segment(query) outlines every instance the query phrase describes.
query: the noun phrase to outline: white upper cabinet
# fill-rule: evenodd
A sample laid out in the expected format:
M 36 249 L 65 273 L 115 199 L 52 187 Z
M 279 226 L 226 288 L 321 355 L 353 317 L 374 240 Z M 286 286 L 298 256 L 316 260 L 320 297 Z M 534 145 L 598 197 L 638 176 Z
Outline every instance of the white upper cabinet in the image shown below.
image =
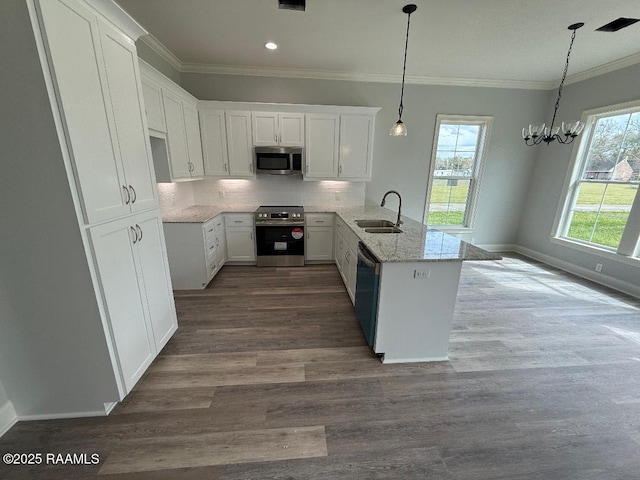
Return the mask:
M 196 107 L 183 101 L 183 106 L 188 155 L 191 166 L 190 176 L 200 178 L 204 177 L 203 155 L 202 148 L 198 112 Z
M 50 63 L 55 73 L 55 88 L 59 101 L 85 221 L 91 223 L 112 219 L 129 214 L 137 209 L 150 208 L 158 204 L 150 158 L 150 150 L 145 133 L 141 135 L 140 128 L 146 129 L 146 125 L 140 114 L 141 87 L 135 66 L 131 63 L 135 56 L 135 47 L 132 41 L 108 27 L 83 3 L 73 0 L 58 0 L 39 2 Z
M 304 114 L 300 113 L 252 112 L 253 139 L 253 146 L 304 146 Z
M 340 115 L 315 114 L 306 114 L 306 121 L 305 150 L 306 164 L 304 178 L 336 178 L 338 175 L 338 157 L 339 125 Z
M 339 164 L 338 177 L 347 180 L 371 180 L 371 175 L 373 137 L 374 117 L 370 115 L 348 115 L 342 114 L 340 120 L 340 133 Z
M 159 132 L 166 133 L 166 126 L 162 98 L 162 93 L 161 88 L 158 84 L 143 76 L 141 80 L 145 106 L 145 111 L 147 118 L 148 127 Z
M 187 143 L 185 121 L 181 98 L 176 95 L 172 92 L 162 89 L 165 118 L 167 129 L 167 143 L 169 158 L 171 178 L 157 178 L 161 182 L 170 182 L 177 179 L 190 179 L 191 175 L 191 168 Z
M 144 115 L 144 102 L 140 82 L 140 76 L 138 68 L 138 59 L 134 43 L 113 27 L 101 22 L 99 26 L 100 30 L 108 83 L 116 129 L 120 157 L 124 167 L 126 186 L 131 197 L 130 204 L 132 213 L 155 208 L 158 204 L 157 190 L 150 147 Z
M 251 130 L 251 112 L 247 111 L 226 111 L 225 113 L 229 167 L 229 175 L 237 177 L 254 177 L 252 141 Z
M 204 174 L 208 176 L 229 176 L 227 144 L 227 138 L 225 120 L 225 112 L 222 110 L 200 110 L 200 122 L 204 163 Z
M 204 175 L 203 155 L 197 104 L 197 100 L 180 87 L 145 63 L 140 60 L 144 98 L 144 102 L 150 133 L 152 137 L 153 159 L 155 166 L 156 181 L 160 183 L 202 179 Z

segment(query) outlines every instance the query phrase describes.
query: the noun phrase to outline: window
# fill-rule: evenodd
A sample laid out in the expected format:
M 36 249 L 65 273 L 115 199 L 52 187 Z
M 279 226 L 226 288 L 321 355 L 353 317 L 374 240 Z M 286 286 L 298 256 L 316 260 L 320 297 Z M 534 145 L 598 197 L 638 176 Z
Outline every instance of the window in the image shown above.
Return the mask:
M 605 111 L 585 115 L 586 127 L 573 164 L 572 179 L 568 186 L 564 208 L 557 232 L 557 236 L 574 242 L 631 256 L 637 253 L 640 224 L 640 206 L 636 200 L 640 178 L 640 102 L 631 107 L 623 108 L 611 107 Z
M 486 152 L 492 117 L 437 115 L 434 143 L 431 159 L 430 178 L 427 195 L 424 223 L 444 229 L 472 228 L 476 193 L 481 171 L 483 157 Z

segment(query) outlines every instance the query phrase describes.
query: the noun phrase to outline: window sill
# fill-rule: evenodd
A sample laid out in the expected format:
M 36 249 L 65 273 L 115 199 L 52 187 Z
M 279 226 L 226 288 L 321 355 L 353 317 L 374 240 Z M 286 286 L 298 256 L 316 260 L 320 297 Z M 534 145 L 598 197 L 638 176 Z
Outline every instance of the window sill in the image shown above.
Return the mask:
M 576 250 L 594 255 L 603 258 L 627 265 L 638 267 L 640 267 L 640 258 L 636 257 L 631 257 L 619 254 L 614 251 L 573 241 L 565 238 L 555 237 L 551 236 L 550 239 L 551 243 L 564 246 Z

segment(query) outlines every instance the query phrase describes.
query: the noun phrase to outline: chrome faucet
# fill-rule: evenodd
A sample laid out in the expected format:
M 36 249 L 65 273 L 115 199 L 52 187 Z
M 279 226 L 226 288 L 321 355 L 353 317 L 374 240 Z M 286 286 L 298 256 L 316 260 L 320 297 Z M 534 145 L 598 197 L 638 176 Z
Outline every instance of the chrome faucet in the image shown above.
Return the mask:
M 381 202 L 380 207 L 384 207 L 386 200 L 387 195 L 391 193 L 397 194 L 399 201 L 398 213 L 395 227 L 398 228 L 403 223 L 401 220 L 401 205 L 402 201 L 401 196 L 398 191 L 392 190 L 388 190 L 384 195 Z

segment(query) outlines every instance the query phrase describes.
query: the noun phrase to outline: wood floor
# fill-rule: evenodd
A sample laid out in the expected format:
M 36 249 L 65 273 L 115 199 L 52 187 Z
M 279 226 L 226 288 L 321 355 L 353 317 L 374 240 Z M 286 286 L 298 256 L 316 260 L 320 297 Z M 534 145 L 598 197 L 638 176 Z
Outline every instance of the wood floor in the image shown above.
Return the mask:
M 392 479 L 483 480 L 607 480 L 640 478 L 640 302 L 519 257 L 508 257 L 499 262 L 464 263 L 451 340 L 449 363 L 382 365 L 368 349 L 335 266 L 292 268 L 225 267 L 206 290 L 176 293 L 180 329 L 129 396 L 108 417 L 19 423 L 0 439 L 0 452 L 99 453 L 100 463 L 86 466 L 0 466 L 0 479 L 197 479 L 220 480 L 270 479 L 339 480 Z

